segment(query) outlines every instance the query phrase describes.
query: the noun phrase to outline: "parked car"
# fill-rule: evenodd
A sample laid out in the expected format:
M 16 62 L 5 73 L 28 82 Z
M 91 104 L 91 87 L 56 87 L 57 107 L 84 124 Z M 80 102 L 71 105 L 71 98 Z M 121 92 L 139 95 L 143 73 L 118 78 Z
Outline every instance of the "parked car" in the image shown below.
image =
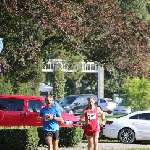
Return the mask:
M 60 103 L 62 103 L 60 102 L 64 99 L 54 99 L 55 102 Z
M 73 114 L 73 112 L 71 108 L 69 109 L 63 108 L 58 102 L 54 100 L 54 102 L 57 106 L 57 108 L 58 106 L 61 111 L 61 112 L 65 113 L 64 112 L 66 113 Z
M 114 107 L 113 114 L 127 114 L 131 113 L 131 107 L 129 106 L 125 106 L 125 102 L 122 100 L 116 107 L 115 109 Z
M 107 114 L 111 114 L 114 109 L 115 108 L 116 108 L 117 103 L 112 100 L 113 99 L 107 98 L 100 98 L 102 99 L 98 99 L 98 108 L 99 106 L 102 110 L 103 111 L 109 113 Z
M 137 111 L 130 114 L 125 115 L 118 118 L 111 119 L 107 120 L 104 128 L 103 129 L 103 135 L 110 138 L 117 139 L 122 143 L 132 143 L 136 141 L 139 141 L 150 140 L 150 129 L 149 131 L 150 123 L 150 111 Z
M 64 98 L 61 102 L 60 104 L 63 108 L 68 109 L 72 109 L 73 113 L 76 115 L 77 115 L 81 114 L 84 109 L 88 106 L 88 102 L 87 98 L 90 98 L 88 97 L 93 96 L 97 103 L 97 95 L 91 94 L 82 94 L 80 95 L 69 95 Z
M 37 120 L 37 118 L 41 108 L 45 106 L 45 98 L 41 96 L 32 96 L 14 95 L 7 95 L 1 94 L 0 97 L 0 126 L 38 126 L 42 126 L 42 121 Z M 63 111 L 60 109 L 62 112 L 62 117 L 64 121 L 59 123 L 60 126 L 71 126 L 75 125 L 79 122 L 79 118 L 78 117 Z

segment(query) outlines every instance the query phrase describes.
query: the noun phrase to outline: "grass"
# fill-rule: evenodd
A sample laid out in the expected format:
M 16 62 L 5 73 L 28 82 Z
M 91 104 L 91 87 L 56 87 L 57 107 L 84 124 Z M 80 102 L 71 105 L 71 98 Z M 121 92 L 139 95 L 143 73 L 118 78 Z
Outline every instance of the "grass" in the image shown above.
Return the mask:
M 105 119 L 107 120 L 113 118 L 115 118 L 123 115 L 115 115 L 111 114 L 109 115 L 105 115 Z M 99 115 L 99 120 L 101 120 L 101 117 Z
M 105 117 L 107 121 L 107 119 L 116 118 L 121 116 L 123 115 L 106 115 Z

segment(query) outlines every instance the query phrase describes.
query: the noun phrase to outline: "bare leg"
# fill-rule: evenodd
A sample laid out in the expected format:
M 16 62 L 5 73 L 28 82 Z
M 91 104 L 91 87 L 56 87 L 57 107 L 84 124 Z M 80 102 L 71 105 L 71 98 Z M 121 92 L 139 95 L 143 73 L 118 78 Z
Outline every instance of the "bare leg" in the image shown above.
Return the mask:
M 92 150 L 93 141 L 93 137 L 91 136 L 86 136 L 88 143 L 88 150 Z
M 52 150 L 52 137 L 48 136 L 46 137 L 45 138 L 46 142 L 48 145 L 48 150 Z
M 95 132 L 94 134 L 93 132 L 93 138 L 94 146 L 94 150 L 98 150 L 98 144 L 99 132 Z
M 53 140 L 53 150 L 58 150 L 58 146 L 59 140 Z

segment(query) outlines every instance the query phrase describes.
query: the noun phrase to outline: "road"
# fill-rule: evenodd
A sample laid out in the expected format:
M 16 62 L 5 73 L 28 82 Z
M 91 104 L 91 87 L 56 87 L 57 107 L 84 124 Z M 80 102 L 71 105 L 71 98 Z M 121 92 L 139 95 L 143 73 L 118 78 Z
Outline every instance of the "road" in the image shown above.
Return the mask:
M 100 142 L 99 145 L 99 150 L 125 150 L 129 149 L 131 150 L 131 148 L 146 148 L 150 149 L 150 145 L 146 144 L 130 144 L 114 143 L 106 143 Z M 59 148 L 59 150 L 87 150 L 87 143 L 82 143 L 78 144 L 81 145 L 76 147 L 63 148 Z M 47 150 L 47 148 L 40 148 L 40 147 L 36 150 Z

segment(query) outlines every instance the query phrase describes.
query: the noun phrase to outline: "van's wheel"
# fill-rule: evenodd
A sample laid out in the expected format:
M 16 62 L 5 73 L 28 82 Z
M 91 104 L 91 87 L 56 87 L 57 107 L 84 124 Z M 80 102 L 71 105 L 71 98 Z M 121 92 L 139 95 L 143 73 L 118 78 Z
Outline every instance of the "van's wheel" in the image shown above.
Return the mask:
M 121 143 L 130 144 L 134 142 L 135 140 L 135 134 L 133 130 L 129 128 L 124 128 L 122 129 L 121 129 L 118 135 L 118 138 Z

